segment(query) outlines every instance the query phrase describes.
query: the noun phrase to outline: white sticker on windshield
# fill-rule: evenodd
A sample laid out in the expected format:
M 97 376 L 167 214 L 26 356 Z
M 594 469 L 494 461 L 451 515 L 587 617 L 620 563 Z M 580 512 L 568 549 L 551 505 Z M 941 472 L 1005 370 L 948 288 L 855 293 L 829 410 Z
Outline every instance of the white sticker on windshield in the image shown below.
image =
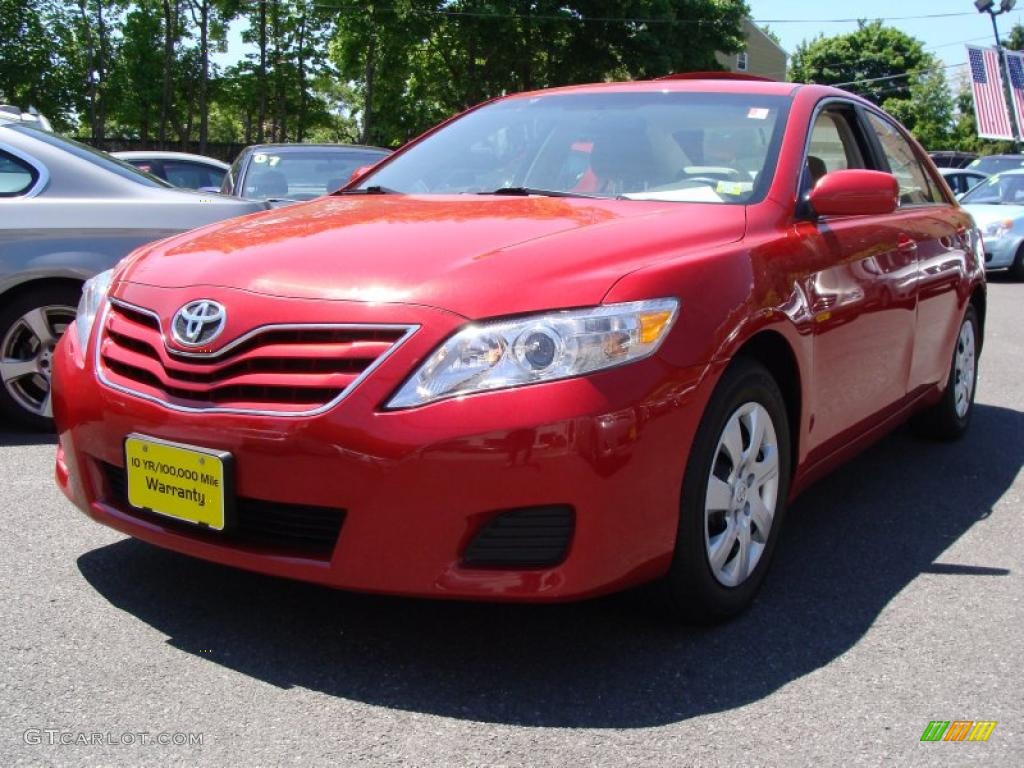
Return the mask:
M 753 119 L 762 120 L 767 119 L 769 112 L 769 108 L 757 108 L 751 107 L 748 112 L 748 119 Z
M 267 162 L 268 156 L 263 153 L 256 153 L 253 157 L 253 162 L 257 164 L 262 164 Z

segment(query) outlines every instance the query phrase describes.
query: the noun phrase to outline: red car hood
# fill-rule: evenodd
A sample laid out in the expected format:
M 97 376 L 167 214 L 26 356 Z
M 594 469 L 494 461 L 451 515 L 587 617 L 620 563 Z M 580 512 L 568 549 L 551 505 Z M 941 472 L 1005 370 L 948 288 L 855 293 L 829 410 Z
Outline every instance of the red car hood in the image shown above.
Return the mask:
M 743 206 L 534 197 L 459 196 L 336 196 L 212 225 L 136 251 L 121 280 L 160 287 L 224 286 L 263 294 L 287 297 L 418 304 L 441 308 L 471 318 L 598 303 L 615 281 L 628 272 L 695 247 L 702 249 L 740 239 L 746 226 Z

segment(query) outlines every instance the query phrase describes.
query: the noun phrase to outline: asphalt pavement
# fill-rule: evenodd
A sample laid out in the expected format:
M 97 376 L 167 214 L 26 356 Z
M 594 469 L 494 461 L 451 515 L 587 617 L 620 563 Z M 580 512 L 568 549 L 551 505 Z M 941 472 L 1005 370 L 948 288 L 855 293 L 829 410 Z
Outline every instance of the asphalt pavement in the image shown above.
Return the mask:
M 1024 284 L 992 283 L 976 410 L 969 435 L 953 445 L 923 442 L 902 428 L 811 489 L 791 509 L 768 583 L 750 612 L 726 626 L 697 630 L 660 624 L 643 591 L 577 604 L 535 607 L 453 603 L 355 595 L 231 570 L 156 549 L 93 523 L 68 504 L 52 482 L 53 439 L 0 427 L 0 670 L 0 765 L 158 765 L 685 766 L 1024 765 L 1024 324 Z M 920 742 L 931 720 L 990 720 L 998 723 L 987 742 Z

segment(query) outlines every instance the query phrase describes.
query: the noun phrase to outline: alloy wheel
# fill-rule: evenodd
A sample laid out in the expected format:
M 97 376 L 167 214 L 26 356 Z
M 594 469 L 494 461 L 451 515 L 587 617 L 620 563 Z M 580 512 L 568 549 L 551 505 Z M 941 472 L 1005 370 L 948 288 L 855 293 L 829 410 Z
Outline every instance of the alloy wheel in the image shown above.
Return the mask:
M 53 355 L 57 342 L 74 319 L 76 311 L 74 307 L 59 305 L 49 305 L 31 309 L 19 318 L 10 326 L 0 343 L 0 379 L 9 395 L 21 408 L 34 415 L 46 418 L 52 418 L 51 379 Z

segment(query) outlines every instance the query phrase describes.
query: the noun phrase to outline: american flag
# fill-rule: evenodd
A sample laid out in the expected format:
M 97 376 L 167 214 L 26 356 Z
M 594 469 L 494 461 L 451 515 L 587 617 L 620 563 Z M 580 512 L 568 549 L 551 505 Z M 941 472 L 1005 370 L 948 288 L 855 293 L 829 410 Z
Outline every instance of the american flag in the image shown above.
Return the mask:
M 998 56 L 994 49 L 967 45 L 978 133 L 981 138 L 1013 139 L 1011 127 L 1004 94 Z
M 1022 129 L 1022 113 L 1024 113 L 1024 53 L 1008 51 L 1004 49 L 1011 88 L 1011 99 L 1015 113 L 1018 134 L 1018 138 L 1024 138 L 1021 134 Z

